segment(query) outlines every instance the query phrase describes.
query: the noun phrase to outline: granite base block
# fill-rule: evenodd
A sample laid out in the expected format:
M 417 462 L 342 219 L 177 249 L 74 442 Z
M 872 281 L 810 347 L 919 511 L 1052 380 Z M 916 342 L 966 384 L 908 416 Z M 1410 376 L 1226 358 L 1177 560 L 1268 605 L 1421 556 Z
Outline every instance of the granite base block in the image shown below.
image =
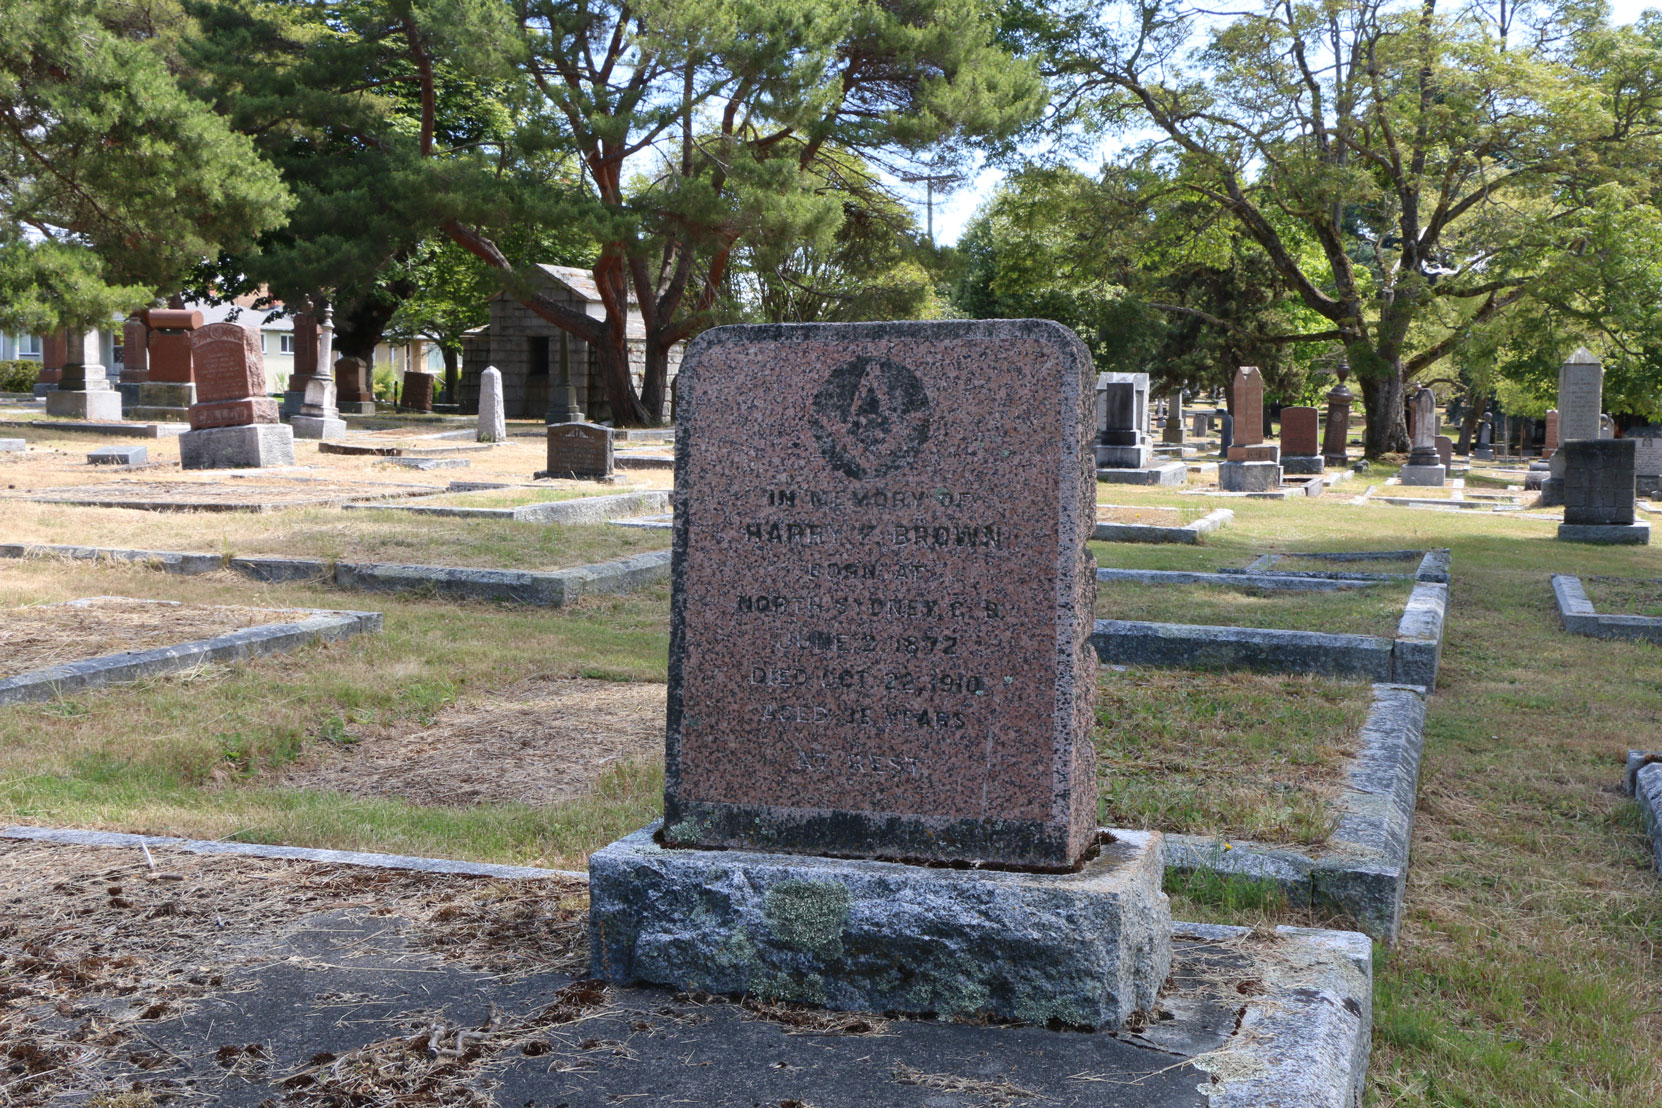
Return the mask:
M 344 437 L 347 429 L 344 421 L 338 418 L 301 415 L 296 415 L 291 418 L 290 424 L 295 438 L 319 440 Z
M 1579 524 L 1561 523 L 1557 530 L 1557 538 L 1561 541 L 1603 545 L 1648 545 L 1650 541 L 1650 523 L 1642 521 L 1626 524 Z
M 1399 475 L 1401 484 L 1407 486 L 1430 487 L 1440 487 L 1446 484 L 1446 469 L 1442 464 L 1417 466 L 1413 465 L 1404 466 Z
M 1161 890 L 1162 850 L 1158 833 L 1123 832 L 1079 873 L 1058 875 L 954 869 L 732 850 L 665 849 L 655 842 L 656 823 L 604 848 L 589 858 L 591 973 L 621 986 L 636 982 L 860 1011 L 930 1013 L 946 1018 L 988 1018 L 1112 1028 L 1152 1006 L 1171 964 L 1171 923 L 1167 898 Z
M 263 423 L 240 426 L 193 430 L 180 435 L 181 466 L 185 469 L 253 468 L 294 464 L 293 433 L 288 426 L 272 423 Z
M 122 406 L 120 393 L 113 390 L 83 391 L 68 391 L 56 389 L 46 396 L 46 411 L 49 416 L 86 420 L 113 420 L 118 421 L 122 419 Z
M 1540 495 L 1539 506 L 1544 507 L 1562 506 L 1564 502 L 1564 492 L 1565 480 L 1561 477 L 1549 477 L 1542 479 L 1539 487 Z
M 1107 445 L 1099 444 L 1094 447 L 1095 462 L 1099 469 L 1139 469 L 1148 467 L 1153 459 L 1153 449 L 1147 445 Z
M 1280 489 L 1282 469 L 1278 463 L 1266 461 L 1225 461 L 1218 466 L 1218 479 L 1220 487 L 1225 491 L 1238 492 L 1264 492 Z
M 1187 483 L 1187 465 L 1180 461 L 1173 461 L 1141 468 L 1097 468 L 1096 475 L 1099 482 L 1172 487 L 1181 487 Z
M 147 447 L 141 446 L 111 446 L 92 451 L 87 456 L 88 463 L 95 465 L 118 465 L 139 466 L 148 465 Z
M 1280 459 L 1284 474 L 1299 475 L 1315 475 L 1325 473 L 1325 463 L 1323 457 L 1319 455 L 1285 455 Z

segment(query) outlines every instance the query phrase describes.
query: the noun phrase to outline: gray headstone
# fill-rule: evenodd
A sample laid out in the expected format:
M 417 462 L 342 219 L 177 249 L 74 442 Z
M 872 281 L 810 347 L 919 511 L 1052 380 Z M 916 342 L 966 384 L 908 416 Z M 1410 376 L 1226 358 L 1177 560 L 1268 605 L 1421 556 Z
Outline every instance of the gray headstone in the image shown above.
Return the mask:
M 614 467 L 613 433 L 610 427 L 587 423 L 550 424 L 547 429 L 547 473 L 553 477 L 603 478 L 612 476 Z
M 1553 460 L 1563 459 L 1564 467 L 1563 487 L 1564 523 L 1572 525 L 1623 525 L 1633 523 L 1635 518 L 1635 439 L 1572 439 L 1564 443 Z
M 477 431 L 477 438 L 479 442 L 498 443 L 507 441 L 505 421 L 502 375 L 496 367 L 490 366 L 481 373 Z
M 1631 431 L 1625 436 L 1635 443 L 1635 471 L 1638 476 L 1655 477 L 1662 476 L 1662 428 L 1647 427 Z
M 1590 351 L 1583 347 L 1577 349 L 1559 369 L 1559 442 L 1597 439 L 1600 434 L 1600 420 L 1602 404 L 1602 364 Z

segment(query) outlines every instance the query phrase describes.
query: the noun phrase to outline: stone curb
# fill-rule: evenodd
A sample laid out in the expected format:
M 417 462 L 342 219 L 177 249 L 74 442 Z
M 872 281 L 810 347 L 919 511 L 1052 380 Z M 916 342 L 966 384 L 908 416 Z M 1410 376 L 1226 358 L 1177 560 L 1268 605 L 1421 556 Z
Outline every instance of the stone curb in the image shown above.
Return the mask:
M 1097 523 L 1092 536 L 1094 541 L 1199 544 L 1202 535 L 1214 532 L 1233 521 L 1234 514 L 1232 510 L 1219 508 L 1189 524 L 1178 526 L 1163 526 L 1139 524 Z
M 96 831 L 15 826 L 0 829 L 0 838 L 99 847 L 128 848 L 150 847 L 210 855 L 227 855 L 406 870 L 429 873 L 514 879 L 562 878 L 588 880 L 583 872 L 449 860 L 440 858 L 205 840 L 199 840 Z
M 1263 554 L 1242 569 L 1224 568 L 1217 572 L 1226 574 L 1267 573 L 1292 577 L 1351 577 L 1378 580 L 1399 580 L 1412 576 L 1416 581 L 1449 583 L 1452 552 L 1446 547 L 1427 550 L 1355 551 L 1349 552 L 1306 552 Z M 1350 561 L 1361 562 L 1405 560 L 1418 554 L 1422 558 L 1414 574 L 1403 574 L 1339 571 L 1279 570 L 1272 568 L 1283 559 L 1312 557 L 1333 561 Z
M 1308 853 L 1295 848 L 1246 842 L 1223 843 L 1203 836 L 1166 834 L 1166 868 L 1181 873 L 1203 870 L 1271 882 L 1283 889 L 1295 906 L 1335 909 L 1356 920 L 1361 930 L 1387 944 L 1395 942 L 1400 924 L 1423 743 L 1425 704 L 1420 687 L 1380 683 L 1374 686 L 1372 706 L 1359 734 L 1360 748 L 1347 770 L 1346 783 L 1338 799 L 1339 821 L 1326 843 Z
M 368 591 L 427 592 L 448 597 L 494 600 L 552 607 L 565 606 L 585 594 L 624 594 L 668 577 L 671 557 L 670 550 L 652 551 L 594 564 L 553 571 L 529 571 L 375 563 L 330 563 L 317 559 L 241 556 L 225 559 L 221 555 L 26 544 L 2 544 L 0 557 L 59 556 L 155 564 L 169 572 L 193 576 L 228 568 L 260 582 L 281 583 L 321 580 L 340 588 Z
M 192 552 L 176 552 L 66 545 L 17 543 L 13 544 L 0 544 L 0 558 L 19 558 L 55 556 L 81 560 L 144 563 L 174 574 L 193 575 L 211 572 L 225 567 L 223 555 Z
M 478 508 L 426 505 L 420 503 L 421 498 L 397 504 L 374 503 L 342 504 L 345 510 L 389 510 L 448 517 L 506 519 L 521 522 L 584 524 L 607 522 L 620 517 L 660 513 L 671 509 L 671 494 L 663 489 L 616 495 L 589 497 L 509 508 Z
M 1651 840 L 1654 860 L 1658 872 L 1662 874 L 1662 755 L 1629 750 L 1625 780 L 1626 791 L 1635 798 L 1640 810 L 1645 830 Z
M 116 653 L 35 670 L 0 680 L 0 704 L 51 699 L 90 688 L 188 669 L 207 662 L 240 660 L 286 651 L 316 641 L 331 641 L 381 629 L 381 613 L 298 609 L 310 618 L 234 631 L 218 636 L 145 651 Z
M 1090 641 L 1104 664 L 1145 665 L 1178 668 L 1242 668 L 1260 672 L 1307 673 L 1387 682 L 1391 677 L 1394 640 L 1372 636 L 1255 628 L 1227 627 L 1097 619 Z
M 1597 638 L 1634 640 L 1662 643 L 1662 618 L 1619 614 L 1602 614 L 1596 612 L 1579 577 L 1574 575 L 1554 574 L 1551 581 L 1561 622 L 1566 631 Z
M 1212 1075 L 1214 1084 L 1202 1086 L 1209 1108 L 1349 1108 L 1362 1104 L 1371 1040 L 1372 975 L 1371 946 L 1365 936 L 1349 932 L 1281 926 L 1275 928 L 1276 941 L 1261 982 L 1264 988 L 1245 1001 L 1236 1030 L 1227 1045 L 1194 1058 L 1192 1065 Z M 1175 922 L 1175 937 L 1216 942 L 1247 940 L 1250 928 Z
M 1338 574 L 1316 576 L 1228 571 L 1219 572 L 1131 569 L 1102 567 L 1097 570 L 1098 581 L 1131 581 L 1153 585 L 1205 584 L 1236 588 L 1282 591 L 1328 591 L 1374 587 L 1391 579 L 1380 575 L 1350 577 Z
M 1392 681 L 1399 684 L 1412 685 L 1434 691 L 1439 668 L 1449 592 L 1448 584 L 1421 581 L 1415 584 L 1398 625 L 1392 653 Z
M 39 420 L 0 420 L 0 427 L 33 428 L 43 430 L 121 435 L 131 437 L 158 439 L 179 436 L 189 430 L 188 424 L 164 422 L 141 423 L 81 421 L 51 418 Z
M 586 593 L 624 594 L 669 576 L 671 552 L 667 550 L 634 555 L 603 563 L 549 572 L 460 568 L 414 565 L 337 563 L 333 574 L 336 587 L 371 591 L 428 592 L 441 596 L 505 601 L 551 607 L 567 606 Z

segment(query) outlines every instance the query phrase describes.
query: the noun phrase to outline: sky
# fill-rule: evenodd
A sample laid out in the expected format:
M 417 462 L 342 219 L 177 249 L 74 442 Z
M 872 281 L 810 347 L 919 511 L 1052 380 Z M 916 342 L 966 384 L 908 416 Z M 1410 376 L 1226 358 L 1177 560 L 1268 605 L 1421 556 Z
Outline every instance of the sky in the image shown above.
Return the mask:
M 963 187 L 946 197 L 937 195 L 934 200 L 934 229 L 936 241 L 943 245 L 955 244 L 980 204 L 992 195 L 1005 175 L 1003 171 L 989 168 L 978 173 Z M 1612 10 L 1612 23 L 1619 25 L 1633 23 L 1644 10 L 1661 6 L 1657 0 L 1608 0 Z M 926 198 L 923 186 L 918 185 L 912 198 L 920 229 L 926 222 Z

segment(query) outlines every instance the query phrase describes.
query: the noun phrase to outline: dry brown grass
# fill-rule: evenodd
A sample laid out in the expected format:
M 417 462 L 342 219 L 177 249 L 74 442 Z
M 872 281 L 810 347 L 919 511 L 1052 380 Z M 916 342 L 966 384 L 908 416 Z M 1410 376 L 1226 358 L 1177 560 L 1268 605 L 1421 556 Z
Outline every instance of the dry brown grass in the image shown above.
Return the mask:
M 236 630 L 300 618 L 295 611 L 241 606 L 192 605 L 117 597 L 96 597 L 70 603 L 36 605 L 0 610 L 0 674 L 10 676 L 64 663 L 116 653 L 175 645 L 210 638 Z
M 429 725 L 355 725 L 344 731 L 343 742 L 321 745 L 281 776 L 283 786 L 332 791 L 360 797 L 398 797 L 417 804 L 458 806 L 508 802 L 538 805 L 570 800 L 589 793 L 605 770 L 631 762 L 662 763 L 666 693 L 664 685 L 597 680 L 540 678 L 483 696 L 468 697 L 445 709 Z

